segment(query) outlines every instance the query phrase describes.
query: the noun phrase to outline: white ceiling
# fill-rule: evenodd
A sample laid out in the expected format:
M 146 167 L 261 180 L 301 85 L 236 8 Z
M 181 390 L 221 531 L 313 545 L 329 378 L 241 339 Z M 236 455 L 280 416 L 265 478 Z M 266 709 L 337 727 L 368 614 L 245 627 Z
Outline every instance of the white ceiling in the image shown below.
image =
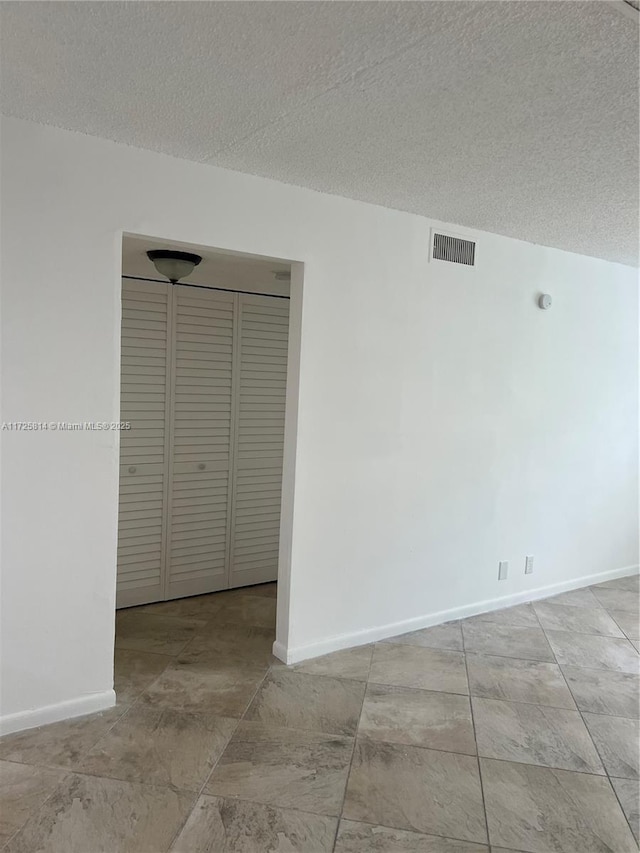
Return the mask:
M 122 258 L 122 275 L 127 276 L 163 280 L 145 253 L 151 249 L 174 249 L 199 254 L 202 258 L 201 263 L 180 283 L 249 292 L 288 296 L 290 291 L 290 283 L 286 281 L 276 281 L 274 272 L 291 272 L 290 264 L 285 261 L 218 251 L 197 245 L 166 241 L 150 238 L 126 235 L 123 239 Z
M 144 2 L 1 2 L 3 111 L 13 115 L 195 160 L 608 259 L 636 264 L 638 229 L 638 29 L 630 5 L 590 0 L 485 2 Z

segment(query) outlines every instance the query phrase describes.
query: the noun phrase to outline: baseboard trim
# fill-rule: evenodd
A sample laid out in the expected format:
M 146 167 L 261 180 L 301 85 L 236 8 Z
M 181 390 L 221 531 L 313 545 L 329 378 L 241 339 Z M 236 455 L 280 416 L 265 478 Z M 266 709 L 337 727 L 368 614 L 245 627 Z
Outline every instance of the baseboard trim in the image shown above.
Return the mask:
M 0 734 L 4 735 L 80 716 L 105 710 L 117 704 L 115 690 L 111 689 L 106 691 L 38 708 L 5 715 L 0 718 Z
M 288 664 L 287 658 L 287 647 L 282 643 L 276 640 L 273 644 L 273 648 L 272 649 L 273 655 L 283 662 Z
M 287 664 L 293 664 L 333 652 L 366 644 L 416 630 L 429 627 L 453 620 L 476 615 L 531 601 L 605 581 L 636 574 L 640 571 L 640 566 L 629 566 L 607 571 L 534 589 L 526 590 L 498 598 L 486 600 L 393 623 L 383 625 L 348 634 L 337 635 L 296 647 L 288 647 L 276 641 L 273 648 L 274 655 Z

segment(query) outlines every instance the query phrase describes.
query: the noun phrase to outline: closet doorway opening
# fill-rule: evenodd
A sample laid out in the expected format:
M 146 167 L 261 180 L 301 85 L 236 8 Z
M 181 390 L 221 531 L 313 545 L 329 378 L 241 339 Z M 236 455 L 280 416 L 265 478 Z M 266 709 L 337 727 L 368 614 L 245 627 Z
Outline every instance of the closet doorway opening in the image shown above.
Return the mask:
M 125 234 L 122 249 L 121 406 L 117 581 L 116 588 L 116 687 L 118 683 L 117 650 L 177 654 L 204 625 L 235 625 L 263 633 L 260 658 L 275 642 L 276 595 L 282 534 L 290 537 L 290 523 L 282 514 L 287 378 L 290 350 L 289 315 L 292 262 Z M 147 255 L 157 249 L 193 253 L 202 258 L 190 273 L 172 284 Z M 157 616 L 168 622 L 163 629 Z

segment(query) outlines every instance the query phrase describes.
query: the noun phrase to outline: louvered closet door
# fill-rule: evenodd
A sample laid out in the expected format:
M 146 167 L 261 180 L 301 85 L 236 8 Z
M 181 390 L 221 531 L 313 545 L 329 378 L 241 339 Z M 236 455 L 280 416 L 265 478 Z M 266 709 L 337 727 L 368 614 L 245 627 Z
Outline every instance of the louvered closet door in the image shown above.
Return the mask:
M 277 580 L 283 452 L 289 312 L 289 300 L 268 297 L 239 295 L 238 348 L 234 490 L 234 503 L 230 565 L 230 586 L 235 587 Z
M 231 486 L 232 389 L 235 294 L 176 285 L 174 291 L 174 336 L 172 408 L 171 488 L 169 505 L 168 568 L 167 599 L 219 590 L 228 587 L 228 556 Z
M 117 577 L 117 607 L 128 606 L 159 600 L 164 597 L 163 535 L 168 466 L 167 386 L 169 365 L 168 342 L 170 331 L 170 289 L 164 285 L 124 280 L 122 294 L 121 373 L 121 408 L 120 419 L 131 423 L 131 429 L 120 431 L 120 475 Z

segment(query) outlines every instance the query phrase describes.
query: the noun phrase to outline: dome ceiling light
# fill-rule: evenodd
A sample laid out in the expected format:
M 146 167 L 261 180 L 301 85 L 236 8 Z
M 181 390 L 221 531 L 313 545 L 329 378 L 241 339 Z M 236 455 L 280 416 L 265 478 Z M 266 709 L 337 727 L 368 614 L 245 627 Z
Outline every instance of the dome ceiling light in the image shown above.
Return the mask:
M 158 273 L 168 279 L 173 285 L 182 279 L 192 273 L 194 268 L 202 261 L 202 257 L 196 254 L 171 250 L 151 250 L 147 252 L 147 256 L 154 265 Z

